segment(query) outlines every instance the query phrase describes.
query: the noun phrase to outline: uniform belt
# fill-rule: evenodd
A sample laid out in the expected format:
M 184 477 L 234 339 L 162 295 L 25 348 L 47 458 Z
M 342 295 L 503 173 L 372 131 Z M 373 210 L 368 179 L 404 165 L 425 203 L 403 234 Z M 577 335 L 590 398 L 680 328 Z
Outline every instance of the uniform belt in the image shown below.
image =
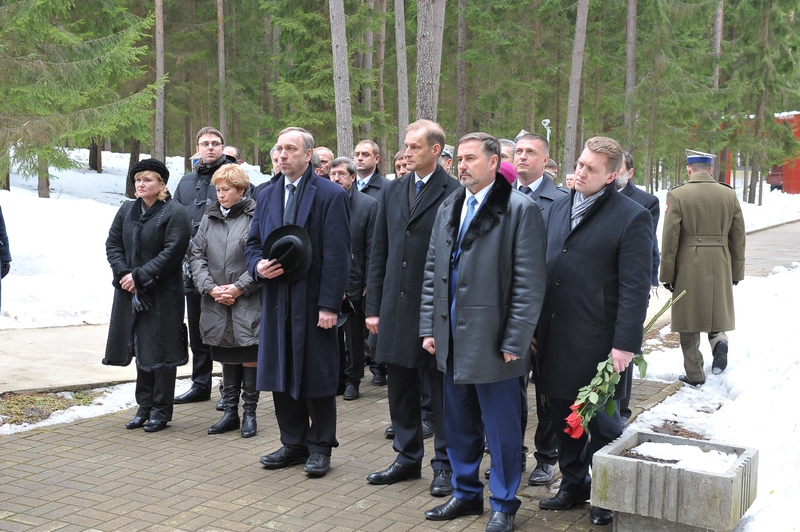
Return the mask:
M 695 235 L 688 238 L 685 245 L 690 246 L 728 246 L 728 237 L 720 235 Z

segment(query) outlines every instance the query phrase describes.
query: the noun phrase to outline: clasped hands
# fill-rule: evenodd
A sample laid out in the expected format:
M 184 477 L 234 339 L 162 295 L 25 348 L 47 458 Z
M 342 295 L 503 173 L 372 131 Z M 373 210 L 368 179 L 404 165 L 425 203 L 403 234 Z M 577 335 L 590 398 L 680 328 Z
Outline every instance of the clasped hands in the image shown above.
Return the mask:
M 228 306 L 231 306 L 239 296 L 241 296 L 243 292 L 233 284 L 229 284 L 227 285 L 223 285 L 217 286 L 210 290 L 209 295 L 214 298 L 215 302 Z

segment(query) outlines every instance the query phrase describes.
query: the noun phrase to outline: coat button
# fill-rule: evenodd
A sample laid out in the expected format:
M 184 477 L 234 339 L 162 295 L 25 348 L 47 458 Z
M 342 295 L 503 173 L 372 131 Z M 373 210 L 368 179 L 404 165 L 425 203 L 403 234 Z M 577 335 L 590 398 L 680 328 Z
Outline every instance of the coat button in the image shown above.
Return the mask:
M 557 317 L 557 313 L 552 313 L 551 316 L 552 319 L 556 319 Z
M 722 241 L 721 237 L 719 240 L 718 238 L 718 242 L 721 243 Z
M 405 295 L 405 292 L 403 291 L 400 292 L 400 296 L 402 299 Z
M 556 286 L 560 286 L 561 284 L 561 280 L 559 279 L 558 278 L 555 282 Z
M 446 282 L 445 283 L 447 282 L 447 278 L 444 276 L 441 278 L 442 282 Z
M 405 261 L 402 262 L 402 267 L 405 268 L 407 267 L 407 262 Z
M 568 246 L 563 246 L 562 248 L 562 252 L 565 253 L 566 253 L 568 248 L 566 247 Z
M 405 234 L 407 237 L 411 236 L 411 232 L 410 231 L 406 231 Z
M 447 315 L 445 314 L 441 314 L 440 317 L 442 319 L 447 319 Z
M 702 238 L 698 238 L 698 242 L 701 243 L 702 243 Z

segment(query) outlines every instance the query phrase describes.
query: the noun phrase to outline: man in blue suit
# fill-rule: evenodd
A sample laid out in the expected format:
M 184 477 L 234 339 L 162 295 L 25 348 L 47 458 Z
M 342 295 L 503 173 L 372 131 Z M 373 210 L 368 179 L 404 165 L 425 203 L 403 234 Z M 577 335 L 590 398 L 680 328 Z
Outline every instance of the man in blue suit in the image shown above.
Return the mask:
M 257 389 L 272 392 L 283 447 L 261 458 L 261 464 L 268 469 L 278 469 L 305 462 L 304 471 L 311 476 L 322 477 L 329 471 L 331 450 L 339 445 L 336 439 L 336 409 L 335 396 L 338 380 L 339 357 L 336 324 L 349 277 L 351 241 L 348 194 L 338 185 L 317 175 L 310 163 L 314 147 L 312 135 L 302 128 L 291 127 L 280 132 L 277 145 L 281 176 L 275 183 L 260 193 L 245 251 L 248 272 L 263 283 L 262 327 L 260 332 Z M 283 266 L 276 259 L 268 260 L 262 248 L 269 235 L 285 226 L 298 226 L 307 233 L 312 255 L 307 272 L 300 276 L 286 277 Z

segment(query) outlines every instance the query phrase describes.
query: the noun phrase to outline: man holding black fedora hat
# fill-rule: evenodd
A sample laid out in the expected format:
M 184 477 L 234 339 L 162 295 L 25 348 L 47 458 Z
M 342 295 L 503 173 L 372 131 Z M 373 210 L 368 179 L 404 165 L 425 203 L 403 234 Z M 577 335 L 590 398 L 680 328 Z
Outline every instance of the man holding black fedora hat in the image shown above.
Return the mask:
M 248 271 L 263 284 L 262 325 L 259 346 L 257 389 L 272 392 L 282 445 L 280 449 L 261 458 L 260 462 L 266 469 L 279 469 L 305 462 L 304 471 L 311 476 L 324 476 L 330 468 L 331 449 L 338 446 L 336 438 L 336 394 L 339 358 L 336 325 L 349 275 L 350 245 L 349 197 L 341 187 L 316 174 L 310 162 L 314 146 L 313 136 L 302 128 L 290 127 L 281 132 L 276 144 L 281 176 L 274 184 L 260 193 L 245 251 Z

